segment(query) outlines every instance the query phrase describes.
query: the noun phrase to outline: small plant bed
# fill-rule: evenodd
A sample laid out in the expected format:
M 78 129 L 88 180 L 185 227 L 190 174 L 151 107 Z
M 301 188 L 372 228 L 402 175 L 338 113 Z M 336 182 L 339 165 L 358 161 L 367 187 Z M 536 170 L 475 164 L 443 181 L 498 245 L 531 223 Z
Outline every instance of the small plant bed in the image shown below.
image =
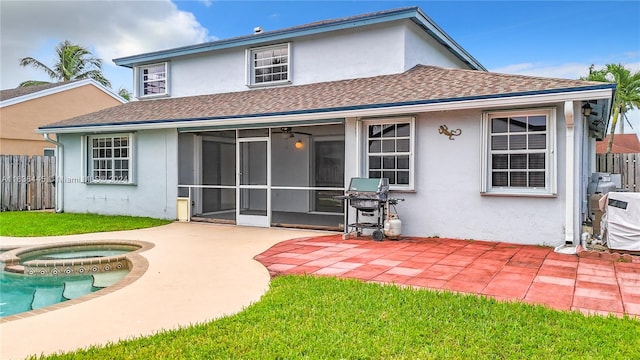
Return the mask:
M 561 312 L 538 306 L 498 301 L 475 296 L 408 288 L 323 277 L 299 276 L 281 276 L 273 279 L 270 289 L 262 299 L 238 314 L 207 323 L 159 333 L 153 336 L 47 357 L 51 359 L 342 359 L 513 358 L 537 359 L 605 358 L 640 358 L 640 323 L 637 319 L 593 316 L 588 316 L 575 312 Z
M 34 236 L 52 236 L 78 234 L 97 232 L 128 230 L 145 228 L 163 225 L 170 223 L 172 221 L 166 220 L 142 217 L 118 216 L 111 216 L 92 214 L 66 213 L 40 212 L 0 212 L 0 235 L 5 236 L 25 237 Z

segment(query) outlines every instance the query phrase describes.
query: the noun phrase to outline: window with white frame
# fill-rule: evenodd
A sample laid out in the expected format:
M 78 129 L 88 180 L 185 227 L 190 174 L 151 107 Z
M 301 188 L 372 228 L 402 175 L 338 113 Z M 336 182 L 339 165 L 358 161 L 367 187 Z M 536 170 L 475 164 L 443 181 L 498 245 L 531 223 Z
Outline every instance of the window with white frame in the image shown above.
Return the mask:
M 268 85 L 282 83 L 289 83 L 291 79 L 290 72 L 290 43 L 252 49 L 248 50 L 249 66 L 249 74 L 248 85 L 253 86 Z
M 389 178 L 390 189 L 403 189 L 408 190 L 413 189 L 414 154 L 414 118 L 405 118 L 370 120 L 363 121 L 366 138 L 366 173 L 369 178 Z
M 95 135 L 87 137 L 88 165 L 88 172 L 89 182 L 106 183 L 132 183 L 132 175 L 133 171 L 132 166 L 132 134 L 112 134 L 108 135 Z
M 484 114 L 483 123 L 484 134 L 483 179 L 482 192 L 487 193 L 523 195 L 555 195 L 556 182 L 555 175 L 555 109 L 533 109 L 519 111 L 489 112 Z
M 151 96 L 168 95 L 168 75 L 167 77 L 168 69 L 168 63 L 161 63 L 159 64 L 147 65 L 139 67 L 139 74 L 140 78 L 139 85 L 139 96 L 143 97 L 146 96 Z

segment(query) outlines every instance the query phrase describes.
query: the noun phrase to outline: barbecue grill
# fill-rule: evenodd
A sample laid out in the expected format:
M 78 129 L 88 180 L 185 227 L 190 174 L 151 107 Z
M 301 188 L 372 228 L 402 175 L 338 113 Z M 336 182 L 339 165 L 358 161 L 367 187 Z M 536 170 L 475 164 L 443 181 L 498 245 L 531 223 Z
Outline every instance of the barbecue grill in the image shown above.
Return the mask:
M 352 178 L 348 189 L 342 197 L 347 205 L 356 209 L 355 223 L 349 223 L 347 206 L 345 206 L 345 225 L 344 232 L 347 237 L 352 228 L 358 236 L 362 235 L 362 229 L 375 229 L 371 235 L 374 240 L 379 241 L 384 238 L 383 228 L 386 211 L 386 204 L 389 200 L 388 196 L 389 190 L 389 183 L 387 178 Z M 364 222 L 360 220 L 361 216 L 365 216 L 371 218 L 376 221 Z

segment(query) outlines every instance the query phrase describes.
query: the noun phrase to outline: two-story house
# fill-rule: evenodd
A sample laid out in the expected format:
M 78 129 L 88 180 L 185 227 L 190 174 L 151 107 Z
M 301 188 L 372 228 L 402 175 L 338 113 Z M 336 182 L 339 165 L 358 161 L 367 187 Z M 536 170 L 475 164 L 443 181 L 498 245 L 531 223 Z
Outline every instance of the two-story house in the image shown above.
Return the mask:
M 256 226 L 280 226 L 338 229 L 344 227 L 343 204 L 333 196 L 342 194 L 352 177 L 389 178 L 392 196 L 406 199 L 398 207 L 403 234 L 555 245 L 579 239 L 579 227 L 587 211 L 586 190 L 589 174 L 594 170 L 594 136 L 601 136 L 600 119 L 607 120 L 615 84 L 490 73 L 418 8 L 411 7 L 303 25 L 275 31 L 256 30 L 250 35 L 116 59 L 116 64 L 133 69 L 136 101 L 39 128 L 39 132 L 57 134 L 63 184 L 59 188 L 59 210 L 176 218 L 178 198 L 188 198 L 189 218 Z M 589 117 L 583 116 L 582 109 L 588 106 L 594 109 Z M 460 135 L 448 136 L 446 129 Z

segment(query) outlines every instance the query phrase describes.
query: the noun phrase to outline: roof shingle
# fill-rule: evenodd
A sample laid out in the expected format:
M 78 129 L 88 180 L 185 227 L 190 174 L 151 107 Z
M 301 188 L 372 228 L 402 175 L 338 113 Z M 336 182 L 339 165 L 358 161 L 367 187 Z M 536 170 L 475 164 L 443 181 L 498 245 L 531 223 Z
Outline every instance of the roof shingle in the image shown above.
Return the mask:
M 53 128 L 95 125 L 113 125 L 155 121 L 196 120 L 303 112 L 315 112 L 373 106 L 397 105 L 424 102 L 452 101 L 501 95 L 576 89 L 612 85 L 596 82 L 502 74 L 474 70 L 452 69 L 430 66 L 419 65 L 403 73 L 304 85 L 256 89 L 238 92 L 131 102 L 104 110 L 51 124 L 41 128 Z
M 19 87 L 12 89 L 0 90 L 0 101 L 8 100 L 14 98 L 27 95 L 46 90 L 69 84 L 75 81 L 69 81 L 67 82 L 50 83 L 39 85 L 29 86 L 23 87 Z

